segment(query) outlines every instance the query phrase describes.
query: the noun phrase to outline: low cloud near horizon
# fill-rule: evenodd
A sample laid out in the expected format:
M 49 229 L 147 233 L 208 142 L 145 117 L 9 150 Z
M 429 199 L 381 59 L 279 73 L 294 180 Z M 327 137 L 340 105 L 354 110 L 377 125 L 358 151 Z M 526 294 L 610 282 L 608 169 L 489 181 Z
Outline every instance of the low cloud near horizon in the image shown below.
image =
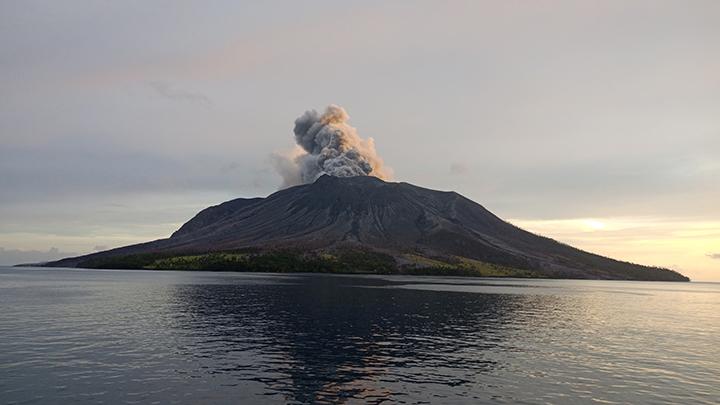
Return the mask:
M 711 253 L 706 255 L 712 259 L 716 259 L 720 260 L 720 253 Z
M 47 262 L 77 255 L 77 253 L 69 252 L 63 252 L 54 247 L 46 251 L 30 250 L 6 249 L 0 246 L 0 265 L 9 266 L 20 264 Z

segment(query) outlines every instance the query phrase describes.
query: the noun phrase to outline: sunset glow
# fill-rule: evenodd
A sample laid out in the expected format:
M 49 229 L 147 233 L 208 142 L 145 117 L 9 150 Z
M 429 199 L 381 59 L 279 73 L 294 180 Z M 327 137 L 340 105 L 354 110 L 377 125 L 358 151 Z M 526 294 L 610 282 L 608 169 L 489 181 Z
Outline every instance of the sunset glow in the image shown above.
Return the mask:
M 575 219 L 541 220 L 514 219 L 509 222 L 535 233 L 554 238 L 560 241 L 588 251 L 625 261 L 671 268 L 689 274 L 695 280 L 716 280 L 720 261 L 712 257 L 712 252 L 716 252 L 720 246 L 720 222 L 693 221 L 685 219 L 642 217 L 611 217 L 598 219 Z

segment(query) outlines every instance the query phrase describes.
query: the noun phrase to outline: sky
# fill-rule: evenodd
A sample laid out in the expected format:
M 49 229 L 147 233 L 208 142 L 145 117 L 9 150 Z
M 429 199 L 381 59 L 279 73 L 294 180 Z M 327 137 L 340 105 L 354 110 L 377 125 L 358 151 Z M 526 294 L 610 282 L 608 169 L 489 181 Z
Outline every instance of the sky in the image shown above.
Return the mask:
M 277 190 L 283 180 L 273 169 L 272 155 L 293 149 L 293 121 L 307 110 L 334 104 L 344 107 L 361 137 L 374 137 L 377 152 L 394 173 L 394 179 L 441 190 L 456 190 L 518 226 L 591 251 L 628 261 L 673 268 L 696 280 L 720 280 L 720 2 L 716 1 L 344 1 L 212 1 L 27 1 L 0 1 L 0 264 L 51 259 L 165 237 L 203 208 L 237 197 L 265 196 Z

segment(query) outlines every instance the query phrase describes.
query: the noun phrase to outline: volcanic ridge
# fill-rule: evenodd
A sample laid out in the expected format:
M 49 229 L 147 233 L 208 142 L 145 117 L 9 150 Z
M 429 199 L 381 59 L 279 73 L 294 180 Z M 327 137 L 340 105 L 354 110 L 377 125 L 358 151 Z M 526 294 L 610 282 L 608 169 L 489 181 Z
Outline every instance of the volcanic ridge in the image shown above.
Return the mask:
M 323 175 L 313 182 L 283 189 L 265 198 L 236 199 L 202 210 L 168 238 L 52 262 L 45 265 L 63 267 L 172 269 L 259 271 L 291 271 L 350 272 L 392 274 L 431 274 L 485 276 L 643 280 L 688 281 L 687 277 L 671 270 L 619 261 L 580 250 L 554 240 L 528 232 L 500 219 L 482 206 L 454 192 L 435 191 L 406 183 L 388 182 L 372 176 L 338 177 Z

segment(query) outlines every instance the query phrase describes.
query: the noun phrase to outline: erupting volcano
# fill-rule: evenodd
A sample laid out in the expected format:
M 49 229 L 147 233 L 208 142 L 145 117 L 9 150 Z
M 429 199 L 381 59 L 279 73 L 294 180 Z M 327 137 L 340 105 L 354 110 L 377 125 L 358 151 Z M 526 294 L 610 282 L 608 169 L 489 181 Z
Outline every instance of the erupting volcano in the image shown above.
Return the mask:
M 535 277 L 687 281 L 686 277 L 671 270 L 623 262 L 579 250 L 551 239 L 530 233 L 502 220 L 478 204 L 454 192 L 435 191 L 406 183 L 387 182 L 388 172 L 376 152 L 372 139 L 363 139 L 347 124 L 348 114 L 340 107 L 331 105 L 323 114 L 309 110 L 295 121 L 294 135 L 301 151 L 290 158 L 277 156 L 276 165 L 284 180 L 285 188 L 265 198 L 235 199 L 201 211 L 168 238 L 53 262 L 46 265 L 81 267 L 269 271 L 314 271 Z

